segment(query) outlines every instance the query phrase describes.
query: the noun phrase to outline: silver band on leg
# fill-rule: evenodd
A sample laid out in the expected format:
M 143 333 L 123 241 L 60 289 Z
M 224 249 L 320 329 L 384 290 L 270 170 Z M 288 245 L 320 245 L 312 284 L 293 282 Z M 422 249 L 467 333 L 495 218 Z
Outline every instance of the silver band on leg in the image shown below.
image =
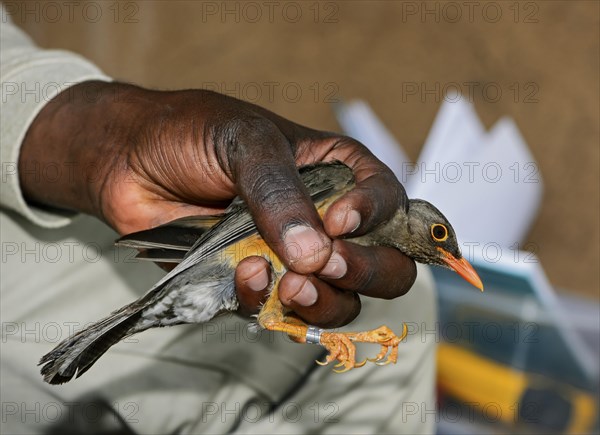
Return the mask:
M 313 344 L 320 344 L 321 333 L 323 332 L 323 329 L 318 328 L 314 326 L 308 326 L 308 328 L 306 334 L 306 343 Z

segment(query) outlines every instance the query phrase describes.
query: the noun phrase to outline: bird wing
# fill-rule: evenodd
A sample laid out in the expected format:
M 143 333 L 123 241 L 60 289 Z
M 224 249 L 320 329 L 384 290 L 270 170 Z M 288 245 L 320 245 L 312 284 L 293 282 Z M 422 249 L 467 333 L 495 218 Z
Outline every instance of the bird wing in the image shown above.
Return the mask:
M 187 253 L 180 263 L 151 288 L 148 294 L 159 288 L 182 272 L 245 238 L 257 233 L 257 228 L 245 203 L 238 197 L 232 203 L 222 216 L 211 216 L 205 220 L 203 216 L 185 218 L 185 226 L 178 222 L 179 227 L 195 229 L 199 229 L 203 231 L 192 246 L 187 248 Z M 354 177 L 350 168 L 340 162 L 331 162 L 305 166 L 299 169 L 300 176 L 315 204 L 338 195 L 353 187 Z M 172 244 L 166 236 L 157 237 L 151 234 L 154 231 L 161 231 L 171 224 L 166 224 L 161 227 L 133 234 L 143 234 L 145 240 L 155 241 L 159 239 L 163 242 L 153 245 L 157 248 L 166 249 L 166 251 L 153 253 L 142 254 L 142 257 L 156 257 L 159 262 L 161 255 L 173 257 L 176 249 L 170 247 Z M 213 224 L 208 230 L 204 224 L 212 219 Z M 150 248 L 146 242 L 135 246 L 142 248 Z M 122 247 L 121 240 L 131 240 L 131 236 L 126 236 L 119 241 Z M 127 242 L 126 246 L 134 247 L 132 243 Z
M 187 252 L 201 236 L 222 219 L 222 215 L 214 215 L 212 216 L 191 216 L 183 217 L 154 228 L 133 233 L 123 236 L 115 242 L 115 246 L 139 249 L 152 249 L 175 250 Z
M 155 248 L 154 248 L 152 249 L 145 249 L 138 253 L 135 257 L 136 260 L 147 261 L 158 263 L 180 263 L 185 257 L 187 250 Z
M 172 254 L 181 255 L 183 246 L 188 245 L 187 254 L 177 266 L 150 289 L 145 295 L 74 335 L 64 340 L 40 360 L 41 370 L 46 382 L 53 384 L 59 384 L 67 382 L 75 376 L 78 377 L 86 371 L 113 345 L 128 335 L 141 330 L 135 328 L 145 308 L 158 299 L 169 281 L 187 269 L 200 264 L 214 254 L 251 235 L 257 233 L 257 229 L 247 208 L 243 201 L 236 199 L 223 216 L 183 218 L 152 230 L 144 231 L 123 237 L 117 244 L 124 246 L 151 248 L 146 251 L 148 255 L 160 253 L 164 256 Z M 349 187 L 353 179 L 351 170 L 340 163 L 329 165 L 316 165 L 301 169 L 300 174 L 311 196 L 316 203 L 334 198 L 344 192 L 343 186 Z M 181 229 L 189 230 L 190 234 L 181 233 Z M 198 241 L 191 243 L 191 237 L 195 237 Z M 175 246 L 179 249 L 163 248 Z

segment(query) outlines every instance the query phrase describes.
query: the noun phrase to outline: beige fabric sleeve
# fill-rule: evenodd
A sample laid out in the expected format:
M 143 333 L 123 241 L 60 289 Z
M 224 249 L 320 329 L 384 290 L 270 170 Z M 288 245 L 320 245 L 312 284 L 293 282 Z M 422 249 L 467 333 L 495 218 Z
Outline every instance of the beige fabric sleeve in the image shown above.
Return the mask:
M 34 207 L 27 204 L 23 196 L 19 185 L 18 162 L 20 147 L 30 125 L 47 102 L 60 92 L 75 84 L 88 80 L 111 80 L 92 63 L 73 53 L 60 50 L 46 50 L 38 48 L 19 28 L 12 23 L 4 6 L 0 4 L 1 8 L 0 27 L 0 79 L 1 83 L 0 128 L 1 178 L 0 189 L 0 205 L 4 208 L 14 210 L 39 226 L 54 228 L 66 225 L 70 222 L 72 215 Z M 53 170 L 52 177 L 56 177 L 56 170 L 69 170 L 58 166 L 54 168 L 31 168 L 39 172 L 39 176 L 45 176 L 46 171 Z

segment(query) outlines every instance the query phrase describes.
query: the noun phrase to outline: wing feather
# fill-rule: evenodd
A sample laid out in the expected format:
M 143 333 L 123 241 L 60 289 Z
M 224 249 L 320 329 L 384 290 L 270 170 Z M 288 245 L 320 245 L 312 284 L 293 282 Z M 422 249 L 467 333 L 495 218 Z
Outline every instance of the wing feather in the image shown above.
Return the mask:
M 237 197 L 223 215 L 211 228 L 201 234 L 180 263 L 151 288 L 148 293 L 152 292 L 185 270 L 201 262 L 212 255 L 218 253 L 243 239 L 257 233 L 257 228 L 245 203 Z M 317 203 L 340 194 L 352 188 L 354 184 L 354 179 L 351 169 L 339 162 L 330 162 L 300 167 L 300 175 L 313 201 Z

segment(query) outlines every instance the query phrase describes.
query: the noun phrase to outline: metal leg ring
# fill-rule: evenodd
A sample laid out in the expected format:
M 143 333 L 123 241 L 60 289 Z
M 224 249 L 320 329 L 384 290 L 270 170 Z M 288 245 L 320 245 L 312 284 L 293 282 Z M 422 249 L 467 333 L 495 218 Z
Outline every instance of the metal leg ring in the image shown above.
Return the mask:
M 308 326 L 308 328 L 306 334 L 306 343 L 313 344 L 320 344 L 320 340 L 323 329 L 318 328 L 314 326 Z

